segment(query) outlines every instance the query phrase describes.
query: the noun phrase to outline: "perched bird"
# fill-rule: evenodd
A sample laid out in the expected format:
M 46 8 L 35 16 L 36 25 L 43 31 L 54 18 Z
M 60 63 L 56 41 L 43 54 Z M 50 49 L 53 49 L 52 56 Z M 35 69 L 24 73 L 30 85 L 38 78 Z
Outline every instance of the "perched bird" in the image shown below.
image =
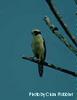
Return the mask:
M 41 33 L 42 32 L 38 29 L 36 29 L 32 30 L 33 39 L 32 42 L 32 49 L 34 56 L 35 57 L 39 60 L 38 67 L 38 69 L 40 77 L 44 76 L 43 75 L 43 64 L 45 60 L 46 56 L 46 50 L 45 41 L 42 36 Z

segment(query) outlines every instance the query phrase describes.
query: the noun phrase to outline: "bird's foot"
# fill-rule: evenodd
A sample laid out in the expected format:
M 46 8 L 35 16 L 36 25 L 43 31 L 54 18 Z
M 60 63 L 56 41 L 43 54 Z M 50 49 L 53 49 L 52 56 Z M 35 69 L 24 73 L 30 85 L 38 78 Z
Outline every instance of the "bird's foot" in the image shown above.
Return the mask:
M 28 58 L 32 59 L 35 59 L 35 56 L 31 56 Z
M 40 64 L 40 62 L 42 60 L 39 59 L 37 59 Z

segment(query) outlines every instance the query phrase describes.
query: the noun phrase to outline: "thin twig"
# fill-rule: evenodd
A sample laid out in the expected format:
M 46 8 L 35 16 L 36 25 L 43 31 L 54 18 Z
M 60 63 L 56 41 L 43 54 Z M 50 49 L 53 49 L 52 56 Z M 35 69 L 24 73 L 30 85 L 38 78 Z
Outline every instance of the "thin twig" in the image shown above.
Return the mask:
M 72 41 L 75 46 L 77 47 L 77 40 L 75 36 L 73 35 L 72 34 L 69 30 L 67 26 L 63 20 L 62 16 L 60 14 L 53 3 L 52 0 L 46 0 L 47 3 L 51 11 L 52 11 L 56 18 L 59 22 L 62 27 L 66 33 Z
M 58 37 L 62 43 L 64 43 L 66 47 L 69 47 L 67 48 L 71 51 L 77 56 L 77 49 L 75 48 L 74 47 L 74 46 L 69 43 L 66 39 L 58 30 L 58 28 L 53 25 L 48 16 L 45 16 L 44 19 L 45 23 L 47 24 L 49 28 L 52 32 L 52 33 Z
M 67 69 L 62 68 L 57 66 L 53 64 L 49 64 L 46 62 L 44 62 L 44 65 L 47 67 L 60 71 L 66 73 L 75 77 L 77 77 L 77 73 L 69 70 Z M 22 59 L 28 60 L 35 63 L 39 63 L 39 60 L 38 59 L 34 59 L 29 57 L 22 57 Z

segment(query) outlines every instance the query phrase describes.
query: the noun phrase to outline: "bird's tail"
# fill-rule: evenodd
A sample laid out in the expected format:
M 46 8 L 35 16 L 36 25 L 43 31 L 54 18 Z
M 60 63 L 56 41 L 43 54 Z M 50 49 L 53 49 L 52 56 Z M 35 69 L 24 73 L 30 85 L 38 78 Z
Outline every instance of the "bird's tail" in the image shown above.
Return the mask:
M 43 75 L 43 62 L 42 62 L 38 64 L 38 71 L 41 78 Z

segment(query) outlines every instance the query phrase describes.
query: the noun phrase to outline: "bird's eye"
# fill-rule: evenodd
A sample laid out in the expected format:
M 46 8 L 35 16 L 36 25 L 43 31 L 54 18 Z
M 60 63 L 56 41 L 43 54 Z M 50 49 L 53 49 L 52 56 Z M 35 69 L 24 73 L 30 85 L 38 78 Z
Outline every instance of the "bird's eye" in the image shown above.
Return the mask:
M 35 32 L 35 35 L 39 34 L 37 33 L 39 32 Z
M 36 32 L 34 33 L 41 34 L 41 32 L 40 32 Z
M 31 33 L 35 35 L 41 34 L 41 32 L 35 31 Z

